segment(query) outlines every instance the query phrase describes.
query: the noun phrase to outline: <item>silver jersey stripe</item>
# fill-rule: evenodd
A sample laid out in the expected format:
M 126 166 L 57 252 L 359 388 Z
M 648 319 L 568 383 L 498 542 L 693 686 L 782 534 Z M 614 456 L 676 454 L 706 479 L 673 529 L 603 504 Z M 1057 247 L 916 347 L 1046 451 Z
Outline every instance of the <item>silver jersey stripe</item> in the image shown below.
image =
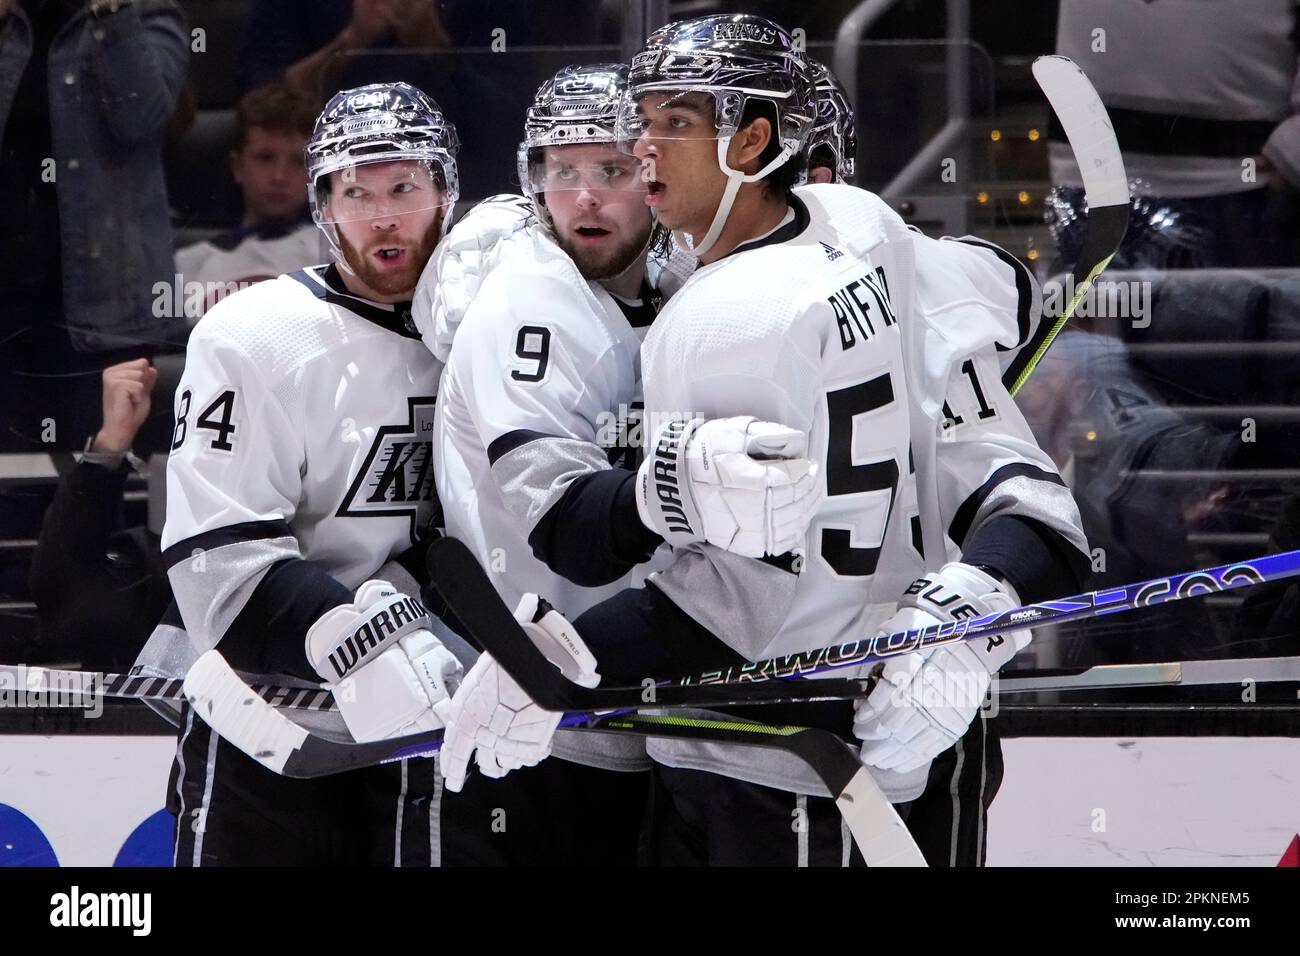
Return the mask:
M 201 866 L 201 858 L 203 842 L 214 782 L 216 757 L 220 738 L 215 730 L 209 728 L 209 743 L 205 769 L 204 787 L 201 805 L 199 809 L 197 832 L 196 830 L 192 866 L 197 867 Z
M 546 437 L 526 442 L 503 455 L 492 464 L 491 471 L 506 507 L 510 513 L 524 522 L 525 534 L 530 534 L 535 526 L 563 495 L 573 481 L 586 475 L 611 468 L 606 451 L 594 443 L 572 438 Z
M 966 535 L 968 542 L 981 524 L 1000 514 L 1009 514 L 1033 519 L 1057 532 L 1084 555 L 1090 554 L 1077 505 L 1069 489 L 1061 484 L 1020 475 L 1002 482 L 995 486 L 980 505 Z
M 194 714 L 192 709 L 187 708 L 185 725 L 177 745 L 177 756 L 178 766 L 176 790 L 179 805 L 173 851 L 173 867 L 177 867 L 182 830 L 187 823 L 184 794 L 185 769 L 184 748 L 185 743 L 193 728 Z
M 257 585 L 270 567 L 280 561 L 302 557 L 298 543 L 291 535 L 279 538 L 237 542 L 206 550 L 171 567 L 168 572 L 168 578 L 185 623 L 189 640 L 200 647 L 199 654 L 214 647 L 246 605 Z

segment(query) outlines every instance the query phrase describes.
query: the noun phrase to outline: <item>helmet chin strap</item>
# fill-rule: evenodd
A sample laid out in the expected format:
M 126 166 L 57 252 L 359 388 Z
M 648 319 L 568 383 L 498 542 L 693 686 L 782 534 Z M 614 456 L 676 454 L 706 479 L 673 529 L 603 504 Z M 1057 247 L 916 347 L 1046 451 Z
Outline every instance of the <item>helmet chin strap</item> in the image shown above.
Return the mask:
M 701 242 L 697 245 L 692 242 L 693 237 L 681 230 L 674 230 L 673 235 L 678 244 L 697 258 L 706 254 L 716 242 L 724 227 L 741 185 L 760 181 L 789 159 L 794 150 L 788 145 L 770 162 L 753 174 L 746 174 L 729 166 L 726 158 L 732 136 L 728 135 L 717 139 L 717 155 L 719 166 L 727 177 L 728 181 L 710 226 Z

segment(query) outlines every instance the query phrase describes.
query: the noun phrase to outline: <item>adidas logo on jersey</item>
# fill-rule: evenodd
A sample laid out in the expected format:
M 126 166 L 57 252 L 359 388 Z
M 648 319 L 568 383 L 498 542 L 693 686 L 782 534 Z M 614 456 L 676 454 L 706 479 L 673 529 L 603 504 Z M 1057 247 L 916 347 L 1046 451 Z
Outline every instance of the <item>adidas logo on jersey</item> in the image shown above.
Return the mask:
M 824 242 L 819 242 L 826 254 L 828 261 L 834 261 L 844 255 L 843 252 Z

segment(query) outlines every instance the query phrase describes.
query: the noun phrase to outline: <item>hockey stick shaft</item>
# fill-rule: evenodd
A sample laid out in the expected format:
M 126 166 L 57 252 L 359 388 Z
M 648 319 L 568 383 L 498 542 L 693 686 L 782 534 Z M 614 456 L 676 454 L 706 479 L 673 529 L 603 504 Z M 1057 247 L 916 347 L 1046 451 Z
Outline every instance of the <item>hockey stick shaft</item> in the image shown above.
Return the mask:
M 1128 228 L 1130 198 L 1126 174 L 1115 132 L 1101 99 L 1081 69 L 1065 56 L 1043 56 L 1035 60 L 1031 71 L 1064 129 L 1082 176 L 1089 210 L 1086 235 L 1072 274 L 1074 291 L 1068 303 L 1036 346 L 1017 356 L 1007 373 L 1012 380 L 1008 390 L 1015 397 L 1075 311 L 1088 290 L 1116 254 Z
M 1102 665 L 1076 669 L 1050 669 L 1008 672 L 998 676 L 995 684 L 1000 695 L 1055 691 L 1097 690 L 1153 686 L 1202 686 L 1236 684 L 1246 681 L 1261 683 L 1300 682 L 1300 657 L 1265 657 Z M 0 664 L 0 694 L 23 691 L 29 699 L 52 698 L 62 702 L 97 697 L 178 703 L 185 702 L 181 679 L 142 678 L 110 673 Z M 330 691 L 265 685 L 247 685 L 249 690 L 271 706 L 281 710 L 336 711 Z M 590 714 L 575 717 L 590 719 Z
M 775 681 L 850 667 L 860 667 L 924 649 L 997 635 L 1008 631 L 1101 616 L 1300 575 L 1300 551 L 1292 551 L 1025 606 L 975 618 L 967 618 L 912 630 L 872 636 L 838 645 L 735 666 L 667 682 L 647 682 L 641 686 L 585 689 L 566 680 L 530 642 L 500 599 L 485 572 L 462 542 L 444 537 L 430 548 L 430 574 L 438 589 L 472 635 L 544 708 L 568 711 L 594 711 L 619 708 L 694 707 L 857 698 L 870 691 L 870 679 L 824 679 L 812 682 Z M 923 579 L 912 586 L 923 589 L 931 585 Z

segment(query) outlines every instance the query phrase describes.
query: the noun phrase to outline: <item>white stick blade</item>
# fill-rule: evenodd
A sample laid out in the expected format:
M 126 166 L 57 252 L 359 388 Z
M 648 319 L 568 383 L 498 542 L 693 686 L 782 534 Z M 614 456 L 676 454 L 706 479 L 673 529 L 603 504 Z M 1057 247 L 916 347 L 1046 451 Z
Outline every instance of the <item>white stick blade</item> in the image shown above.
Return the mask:
M 188 671 L 183 684 L 184 693 L 197 715 L 222 737 L 258 762 L 277 773 L 281 773 L 290 755 L 300 747 L 308 735 L 307 731 L 284 716 L 263 700 L 237 675 L 216 649 L 203 654 Z
M 1061 56 L 1041 56 L 1033 63 L 1032 72 L 1063 128 L 1080 169 L 1090 208 L 1129 203 L 1129 195 L 1127 179 L 1118 143 L 1105 107 L 1090 80 L 1071 59 Z
M 836 801 L 842 815 L 852 834 L 860 852 L 869 867 L 927 867 L 925 859 L 897 812 L 882 793 L 867 769 L 863 767 L 854 775 Z

